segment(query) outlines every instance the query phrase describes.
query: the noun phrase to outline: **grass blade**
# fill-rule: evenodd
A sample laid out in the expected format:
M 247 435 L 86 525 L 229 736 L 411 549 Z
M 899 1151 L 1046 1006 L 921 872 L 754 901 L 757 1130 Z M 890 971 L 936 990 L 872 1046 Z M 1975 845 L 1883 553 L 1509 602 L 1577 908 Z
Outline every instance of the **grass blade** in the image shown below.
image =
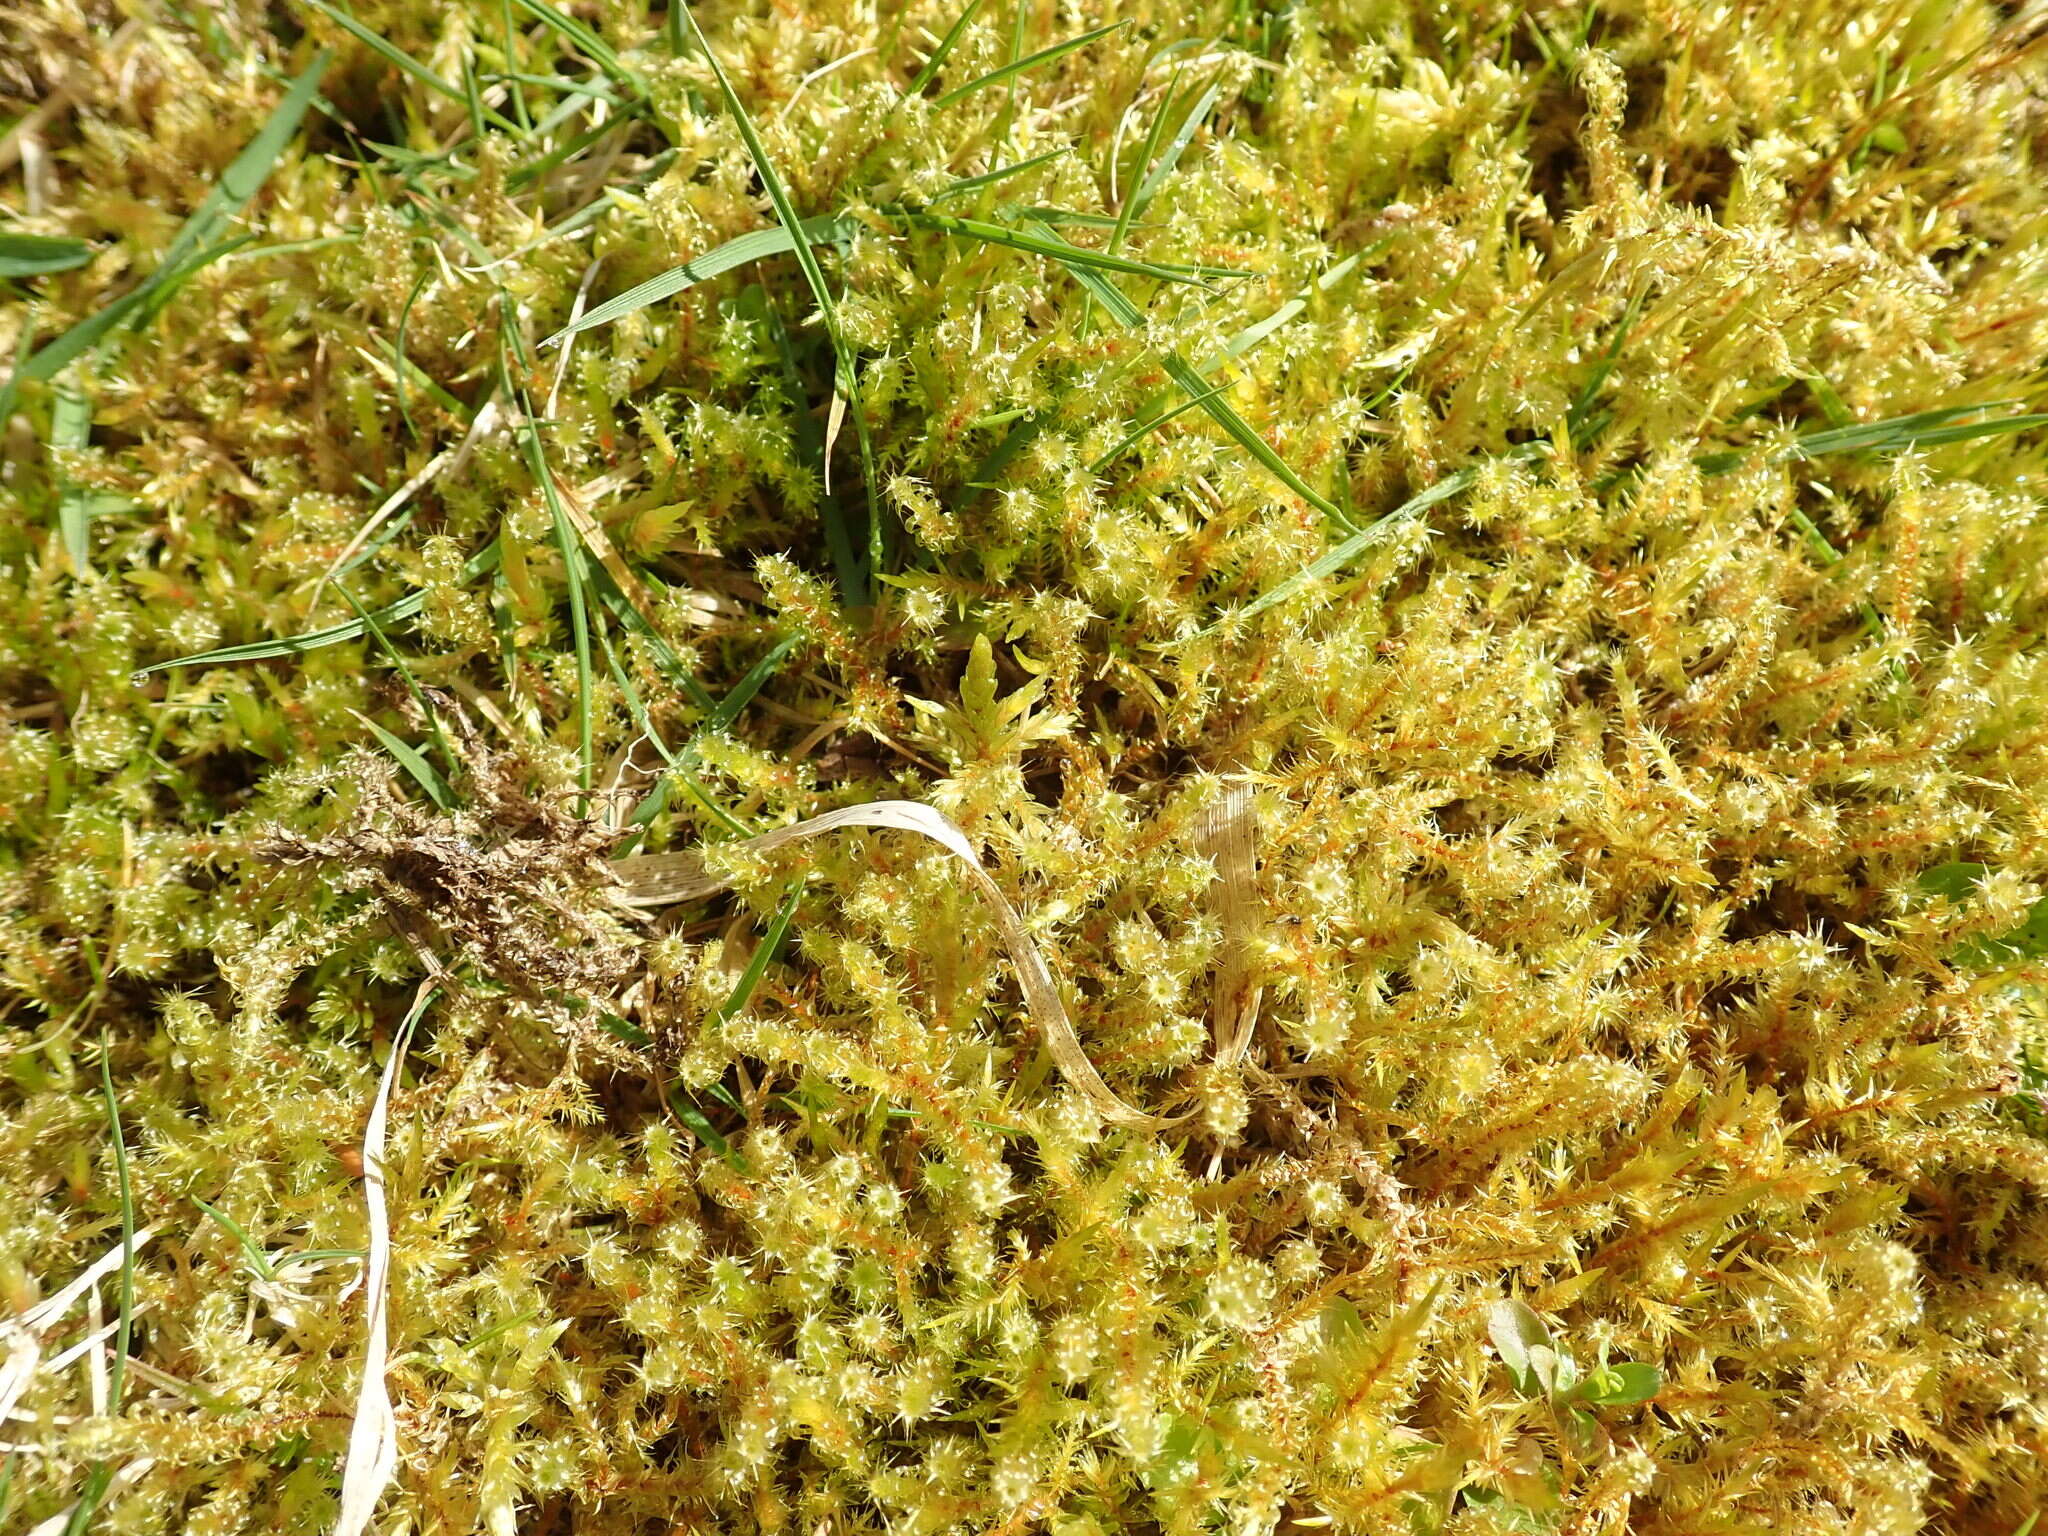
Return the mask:
M 1220 79 L 1211 83 L 1187 114 L 1159 160 L 1146 175 L 1128 203 L 1134 218 L 1155 197 L 1173 173 L 1186 149 L 1222 95 L 1223 87 Z
M 1145 174 L 1154 159 L 1168 116 L 1168 110 L 1180 76 L 1177 71 L 1173 83 L 1169 85 L 1165 100 L 1154 118 L 1140 149 L 1135 173 L 1142 184 L 1125 197 L 1117 215 L 1112 235 L 1107 245 L 1108 254 L 1114 255 L 1120 250 L 1138 211 Z
M 176 668 L 214 665 L 294 656 L 364 636 L 371 624 L 390 625 L 417 616 L 424 609 L 427 593 L 419 590 L 357 618 L 304 634 L 231 646 L 155 664 L 137 671 L 136 678 Z M 503 555 L 498 539 L 494 539 L 465 565 L 462 575 L 467 582 L 496 570 Z
M 1648 293 L 1646 287 L 1632 296 L 1617 326 L 1609 346 L 1589 374 L 1579 393 L 1567 411 L 1566 432 L 1574 447 L 1585 447 L 1597 433 L 1595 413 L 1599 394 L 1619 361 L 1621 352 Z
M 421 787 L 440 810 L 452 813 L 456 808 L 454 796 L 442 777 L 418 750 L 367 717 L 358 716 L 385 749 Z
M 302 0 L 305 4 L 327 18 L 401 71 L 446 98 L 469 105 L 469 96 L 430 68 L 406 53 L 346 12 L 321 0 Z
M 311 104 L 331 56 L 323 49 L 293 82 L 260 129 L 228 167 L 173 240 L 151 278 L 98 313 L 79 322 L 29 358 L 16 372 L 16 378 L 45 380 L 97 342 L 122 320 L 161 292 L 166 296 L 204 265 L 246 242 L 246 238 L 203 249 L 262 187 Z
M 76 238 L 0 232 L 0 279 L 16 279 L 66 271 L 85 264 L 92 258 L 92 248 L 87 242 Z
M 930 229 L 1057 260 L 1072 267 L 1085 267 L 1176 283 L 1208 287 L 1206 273 L 1229 270 L 1151 263 L 1075 246 L 1055 236 L 1047 225 L 1039 224 L 1043 236 L 976 219 L 960 218 L 921 210 L 907 215 L 911 222 Z
M 60 538 L 75 577 L 83 581 L 90 573 L 89 525 L 92 511 L 85 491 L 63 475 L 57 510 Z M 80 450 L 88 446 L 92 420 L 92 404 L 85 394 L 78 389 L 60 386 L 53 401 L 50 430 L 50 447 L 54 452 Z
M 933 195 L 928 201 L 932 206 L 944 200 L 974 192 L 1047 164 L 1071 153 L 1070 147 L 1064 146 L 1033 157 L 956 181 Z
M 1994 402 L 1988 405 L 1946 407 L 1875 422 L 1805 434 L 1795 440 L 1794 455 L 1808 458 L 1830 453 L 1859 451 L 1898 452 L 1914 446 L 1935 445 L 2024 430 L 2048 423 L 2048 414 L 2026 414 L 1973 423 L 1958 422 L 1959 417 L 2013 402 Z
M 1177 406 L 1152 416 L 1131 431 L 1112 448 L 1100 456 L 1087 467 L 1087 474 L 1099 474 L 1148 435 L 1189 411 L 1207 408 L 1208 401 L 1235 386 L 1233 380 L 1209 388 L 1185 400 Z
M 919 96 L 945 63 L 986 0 L 970 0 L 929 56 L 906 92 L 907 96 Z
M 1477 469 L 1466 469 L 1444 477 L 1400 506 L 1350 535 L 1303 569 L 1261 595 L 1233 616 L 1239 621 L 1248 620 L 1342 569 L 1395 526 L 1468 489 L 1479 478 Z M 1213 633 L 1221 624 L 1202 630 L 1201 635 Z
M 668 1101 L 672 1113 L 698 1140 L 737 1171 L 744 1173 L 748 1172 L 745 1162 L 699 1107 L 686 1096 L 680 1088 L 672 1089 Z
M 780 906 L 730 994 L 707 1022 L 707 1031 L 724 1027 L 746 1007 L 784 941 L 794 918 L 800 894 L 800 881 L 788 889 Z
M 853 416 L 862 462 L 864 488 L 869 512 L 868 549 L 870 573 L 879 571 L 882 564 L 882 527 L 870 433 L 853 356 L 839 325 L 836 303 L 809 241 L 797 239 L 791 245 L 817 302 L 837 361 L 837 384 Z M 680 7 L 694 39 L 710 64 L 723 100 L 733 118 L 785 232 L 804 227 L 759 134 L 722 65 L 703 34 L 685 0 L 673 0 Z M 864 606 L 868 596 L 864 590 L 842 594 L 849 606 Z M 518 0 L 531 5 L 537 0 Z
M 1210 383 L 1178 353 L 1165 352 L 1160 360 L 1171 378 L 1191 397 L 1195 397 L 1208 415 L 1290 491 L 1327 516 L 1348 527 L 1351 520 L 1338 505 L 1309 486 Z M 1143 315 L 1130 300 L 1098 271 L 1068 255 L 1056 252 L 1058 258 L 1119 323 L 1130 329 L 1142 329 Z M 1043 230 L 1048 242 L 1073 250 L 1049 230 Z
M 750 262 L 793 250 L 797 243 L 789 228 L 780 225 L 735 237 L 702 256 L 671 269 L 598 306 L 540 343 L 544 347 L 554 346 L 583 331 L 614 322 L 625 315 Z M 854 220 L 839 215 L 804 220 L 801 227 L 805 240 L 811 244 L 834 244 L 850 240 L 860 227 Z
M 293 82 L 260 129 L 224 171 L 220 179 L 174 239 L 157 270 L 171 272 L 196 251 L 213 240 L 265 184 L 312 103 L 330 57 L 324 49 Z
M 1110 24 L 1053 45 L 1005 65 L 937 97 L 933 105 L 941 108 L 951 106 L 972 93 L 1053 61 L 1129 25 L 1128 20 Z
M 591 29 L 569 17 L 544 0 L 512 0 L 513 4 L 550 27 L 591 60 L 616 84 L 627 90 L 638 100 L 644 102 L 649 94 L 646 83 L 625 66 L 616 52 Z
M 578 555 L 582 547 L 574 532 L 543 451 L 531 400 L 522 391 L 519 396 L 530 465 L 541 486 L 551 518 L 555 540 L 563 561 L 568 592 L 578 680 L 577 703 L 580 787 L 587 792 L 591 789 L 595 772 L 592 653 L 590 623 L 583 577 L 584 567 Z

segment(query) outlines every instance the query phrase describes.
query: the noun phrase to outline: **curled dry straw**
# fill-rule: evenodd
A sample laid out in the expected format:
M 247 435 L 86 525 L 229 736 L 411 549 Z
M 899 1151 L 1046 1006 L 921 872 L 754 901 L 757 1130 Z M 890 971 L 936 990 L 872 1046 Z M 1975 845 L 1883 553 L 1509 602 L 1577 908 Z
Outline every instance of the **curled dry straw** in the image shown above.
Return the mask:
M 912 831 L 938 843 L 958 860 L 971 884 L 988 900 L 1015 969 L 1029 1014 L 1044 1036 L 1063 1077 L 1113 1125 L 1161 1131 L 1190 1121 L 1200 1110 L 1155 1116 L 1133 1107 L 1110 1088 L 1085 1052 L 1045 958 L 1016 910 L 984 867 L 962 832 L 939 811 L 915 801 L 885 800 L 828 812 L 726 847 L 762 854 L 839 829 L 858 827 Z M 1217 1066 L 1235 1068 L 1247 1050 L 1258 1011 L 1261 990 L 1251 983 L 1249 948 L 1256 842 L 1249 787 L 1232 783 L 1205 809 L 1195 832 L 1198 846 L 1214 860 L 1217 872 L 1210 896 L 1223 933 L 1224 955 L 1216 977 L 1212 1025 Z M 656 908 L 699 899 L 729 888 L 733 879 L 708 872 L 700 852 L 633 856 L 613 863 L 626 903 Z

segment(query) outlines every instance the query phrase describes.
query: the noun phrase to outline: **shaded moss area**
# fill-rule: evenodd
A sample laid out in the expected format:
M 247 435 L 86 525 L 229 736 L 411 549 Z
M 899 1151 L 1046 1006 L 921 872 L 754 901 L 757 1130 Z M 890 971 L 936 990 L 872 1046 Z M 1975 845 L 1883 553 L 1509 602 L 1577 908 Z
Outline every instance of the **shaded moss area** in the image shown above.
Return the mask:
M 2048 354 L 2048 32 L 2004 4 L 1012 3 L 510 4 L 81 7 L 55 0 L 9 13 L 0 67 L 0 821 L 0 1529 L 331 1530 L 366 1345 L 364 1122 L 401 1021 L 433 989 L 390 1101 L 390 1385 L 400 1460 L 378 1530 L 545 1532 L 2015 1532 L 2043 1505 L 2047 1409 L 2048 551 L 2041 371 Z M 698 847 L 883 797 L 926 802 L 963 828 L 1049 958 L 1089 1059 L 1127 1103 L 1200 1113 L 1169 1135 L 1105 1124 L 1033 1031 L 990 910 L 945 856 L 897 831 L 847 831 L 768 855 L 711 854 L 737 893 L 645 915 L 613 900 L 608 855 Z M 1247 953 L 1227 954 L 1199 829 L 1225 783 L 1249 785 L 1261 850 Z M 1214 1065 L 1212 988 L 1234 966 L 1263 997 L 1244 1063 Z M 122 1243 L 124 1190 L 138 1256 L 59 1308 L 37 1306 Z

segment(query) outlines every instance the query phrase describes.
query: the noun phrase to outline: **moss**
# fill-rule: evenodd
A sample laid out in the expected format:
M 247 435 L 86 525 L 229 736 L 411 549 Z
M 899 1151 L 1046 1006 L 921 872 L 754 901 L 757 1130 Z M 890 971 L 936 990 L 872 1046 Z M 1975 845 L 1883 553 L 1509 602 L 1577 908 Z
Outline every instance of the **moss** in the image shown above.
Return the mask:
M 593 324 L 607 300 L 775 222 L 765 179 L 682 20 L 625 4 L 405 5 L 337 9 L 37 7 L 4 39 L 0 350 L 21 360 L 0 421 L 0 1272 L 1 1528 L 57 1518 L 100 1478 L 98 1521 L 125 1532 L 330 1528 L 364 1349 L 362 1127 L 395 1030 L 429 972 L 440 985 L 392 1100 L 390 1344 L 401 1463 L 380 1529 L 639 1531 L 2015 1531 L 2041 1506 L 2048 1396 L 2042 904 L 2048 869 L 2048 544 L 2039 371 L 2048 342 L 2041 39 L 1999 4 L 1770 6 L 1102 3 L 951 6 L 706 3 L 698 16 L 799 215 L 841 217 L 815 250 L 846 368 L 788 245 Z M 682 849 L 888 796 L 934 804 L 963 826 L 1050 956 L 1091 1061 L 1128 1102 L 1207 1111 L 1171 1135 L 1111 1126 L 1053 1070 L 981 900 L 937 850 L 873 830 L 725 860 L 738 893 L 642 920 L 612 905 L 602 851 Z M 118 1277 L 54 1317 L 31 1310 L 121 1241 L 101 1057 L 111 1064 L 137 1225 L 131 1354 L 116 1402 L 99 1386 Z M 1250 785 L 1262 850 L 1245 953 L 1216 920 L 1197 828 L 1221 781 Z M 1263 1000 L 1243 1069 L 1210 1065 L 1216 979 L 1240 963 Z M 129 307 L 60 369 L 43 350 L 129 294 Z M 1012 61 L 1112 22 L 1119 30 L 968 91 Z

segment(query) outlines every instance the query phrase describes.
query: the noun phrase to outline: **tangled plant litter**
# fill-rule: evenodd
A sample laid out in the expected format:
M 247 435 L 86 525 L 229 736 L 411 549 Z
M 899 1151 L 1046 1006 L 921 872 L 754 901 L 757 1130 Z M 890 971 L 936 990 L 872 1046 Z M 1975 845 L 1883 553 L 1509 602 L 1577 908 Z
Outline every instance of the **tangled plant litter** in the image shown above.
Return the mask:
M 2048 1388 L 2042 1077 L 2044 766 L 2044 18 L 2024 7 L 1048 3 L 721 5 L 171 6 L 133 19 L 60 1 L 15 10 L 0 50 L 0 433 L 0 998 L 10 1034 L 0 1086 L 0 1529 L 1167 1531 L 2021 1531 L 2039 1508 Z

